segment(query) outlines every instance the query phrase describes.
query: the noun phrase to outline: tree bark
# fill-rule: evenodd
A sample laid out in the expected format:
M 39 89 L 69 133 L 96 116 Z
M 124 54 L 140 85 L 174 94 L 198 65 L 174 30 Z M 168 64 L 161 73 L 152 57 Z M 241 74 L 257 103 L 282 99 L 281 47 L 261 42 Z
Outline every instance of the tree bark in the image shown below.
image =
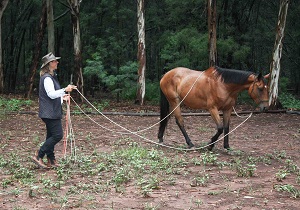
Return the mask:
M 48 38 L 48 52 L 51 52 L 55 54 L 55 43 L 54 26 L 53 9 L 53 0 L 47 0 L 47 20 Z
M 34 51 L 34 55 L 33 60 L 32 60 L 30 69 L 31 71 L 31 75 L 29 81 L 29 88 L 27 94 L 27 98 L 30 99 L 33 87 L 34 80 L 38 66 L 39 62 L 39 58 L 41 53 L 41 48 L 46 26 L 46 25 L 47 6 L 45 0 L 43 0 L 42 5 L 42 13 L 40 19 L 39 26 L 39 30 L 37 36 L 36 43 Z
M 144 8 L 144 0 L 137 0 L 137 16 L 138 20 L 137 24 L 138 34 L 138 48 L 137 59 L 139 64 L 138 71 L 138 79 L 136 99 L 135 104 L 140 103 L 138 104 L 143 105 L 144 101 L 145 91 L 145 82 L 146 62 L 145 39 L 145 29 Z
M 73 42 L 75 58 L 74 59 L 74 66 L 75 78 L 74 76 L 76 86 L 81 93 L 83 93 L 83 86 L 84 88 L 82 69 L 82 62 L 81 45 L 80 28 L 79 19 L 80 5 L 80 1 L 78 0 L 69 0 L 69 3 L 71 11 L 71 17 L 73 28 L 73 34 L 74 38 Z
M 217 18 L 216 11 L 216 0 L 207 0 L 208 20 L 208 24 L 209 46 L 209 66 L 215 66 L 217 61 L 217 57 L 216 38 L 216 22 Z
M 4 12 L 9 1 L 10 0 L 1 0 L 0 3 L 0 93 L 3 93 L 4 89 L 4 72 L 3 65 L 2 48 L 2 17 Z
M 282 53 L 282 41 L 284 36 L 284 32 L 286 21 L 287 12 L 288 8 L 289 0 L 281 0 L 280 3 L 279 15 L 278 16 L 277 31 L 276 38 L 273 51 L 273 56 L 270 67 L 271 77 L 269 84 L 269 101 L 270 109 L 276 109 L 278 104 L 278 86 L 280 71 L 280 61 Z

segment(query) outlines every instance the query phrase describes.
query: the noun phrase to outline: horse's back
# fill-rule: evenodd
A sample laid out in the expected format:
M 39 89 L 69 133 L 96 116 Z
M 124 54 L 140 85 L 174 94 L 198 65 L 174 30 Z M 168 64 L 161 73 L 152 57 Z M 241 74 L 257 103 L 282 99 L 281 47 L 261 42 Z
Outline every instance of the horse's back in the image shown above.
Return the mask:
M 224 84 L 214 75 L 215 69 L 216 68 L 212 67 L 204 71 L 197 71 L 182 67 L 178 67 L 171 70 L 165 74 L 160 83 L 161 89 L 170 102 L 177 102 L 185 97 L 184 104 L 187 106 L 194 109 L 204 109 L 208 110 L 213 107 L 222 107 L 227 106 L 228 100 L 227 101 L 228 96 L 224 88 L 225 88 Z
M 175 76 L 180 77 L 186 76 L 192 74 L 198 74 L 200 71 L 193 70 L 185 67 L 177 67 L 173 69 L 172 69 L 165 74 L 163 78 L 166 77 L 170 78 Z
M 200 72 L 202 71 L 198 71 L 183 67 L 177 67 L 167 72 L 162 78 L 160 82 L 160 84 L 161 88 L 168 84 L 168 85 L 173 84 L 174 86 L 176 82 L 179 83 L 184 79 L 188 77 L 192 77 L 197 76 L 202 73 Z

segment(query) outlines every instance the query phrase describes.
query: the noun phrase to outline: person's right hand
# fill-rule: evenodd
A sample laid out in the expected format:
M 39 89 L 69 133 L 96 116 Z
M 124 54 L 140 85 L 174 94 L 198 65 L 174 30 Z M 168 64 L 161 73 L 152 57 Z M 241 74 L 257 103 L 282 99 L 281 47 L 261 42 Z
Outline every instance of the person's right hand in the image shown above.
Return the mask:
M 77 86 L 71 85 L 69 84 L 65 89 L 66 92 L 71 92 L 72 90 L 77 88 Z

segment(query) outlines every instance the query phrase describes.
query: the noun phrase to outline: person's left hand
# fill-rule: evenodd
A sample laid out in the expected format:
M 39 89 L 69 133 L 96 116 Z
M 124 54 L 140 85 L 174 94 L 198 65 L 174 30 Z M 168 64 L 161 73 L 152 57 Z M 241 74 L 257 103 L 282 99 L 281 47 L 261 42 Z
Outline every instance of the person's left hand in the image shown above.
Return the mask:
M 65 94 L 63 97 L 64 102 L 65 101 L 69 101 L 70 99 L 70 95 L 69 94 Z

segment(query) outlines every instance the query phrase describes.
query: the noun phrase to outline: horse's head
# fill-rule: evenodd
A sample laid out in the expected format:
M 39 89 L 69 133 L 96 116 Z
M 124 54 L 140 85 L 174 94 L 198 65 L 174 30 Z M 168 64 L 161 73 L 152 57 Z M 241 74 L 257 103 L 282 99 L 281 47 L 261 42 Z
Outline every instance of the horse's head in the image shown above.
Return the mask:
M 261 75 L 263 74 L 259 74 L 255 79 L 253 83 L 250 86 L 248 90 L 248 92 L 250 96 L 255 102 L 255 103 L 259 105 L 260 109 L 260 111 L 264 111 L 268 109 L 269 107 L 269 100 L 268 87 L 266 83 L 264 81 L 264 77 L 266 80 L 269 76 L 269 74 L 264 76 Z

